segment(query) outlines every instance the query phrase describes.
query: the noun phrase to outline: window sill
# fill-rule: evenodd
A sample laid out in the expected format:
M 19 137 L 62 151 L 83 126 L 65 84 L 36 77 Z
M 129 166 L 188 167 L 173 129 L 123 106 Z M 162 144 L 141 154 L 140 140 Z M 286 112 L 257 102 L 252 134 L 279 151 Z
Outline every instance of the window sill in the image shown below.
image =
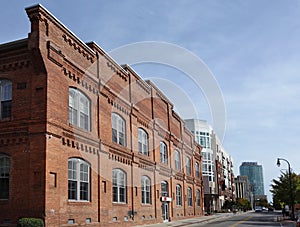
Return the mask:
M 79 205 L 77 206 L 84 205 L 91 205 L 91 201 L 87 201 L 81 200 L 83 201 L 77 200 L 68 200 L 68 205 L 76 205 L 74 206 Z
M 140 204 L 145 207 L 149 207 L 153 205 L 151 204 Z
M 119 202 L 113 202 L 112 204 L 115 206 L 127 206 L 127 203 Z
M 11 117 L 7 117 L 5 118 L 0 118 L 0 122 L 7 122 L 12 120 L 12 118 Z
M 80 127 L 76 125 L 70 123 L 68 124 L 70 128 L 75 129 L 82 132 L 87 133 L 92 133 L 91 129 L 88 130 Z

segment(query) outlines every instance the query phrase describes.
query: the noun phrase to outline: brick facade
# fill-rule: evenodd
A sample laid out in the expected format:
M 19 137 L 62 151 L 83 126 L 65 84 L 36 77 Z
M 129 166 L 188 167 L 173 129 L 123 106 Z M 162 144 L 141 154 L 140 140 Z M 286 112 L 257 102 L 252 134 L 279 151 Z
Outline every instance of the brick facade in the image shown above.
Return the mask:
M 201 147 L 194 142 L 194 136 L 184 127 L 184 121 L 173 111 L 173 105 L 157 87 L 149 81 L 144 81 L 127 65 L 121 66 L 116 63 L 98 46 L 94 43 L 85 44 L 39 4 L 26 9 L 31 25 L 31 31 L 26 39 L 0 45 L 0 80 L 6 79 L 12 82 L 12 93 L 11 116 L 7 118 L 0 118 L 0 154 L 9 158 L 9 196 L 5 199 L 0 199 L 0 226 L 14 226 L 20 217 L 36 217 L 44 219 L 46 226 L 72 226 L 71 222 L 83 226 L 105 226 L 116 223 L 126 226 L 163 222 L 162 207 L 166 208 L 166 219 L 180 219 L 195 216 L 203 215 L 203 182 L 201 170 L 198 179 L 195 173 L 195 162 L 201 163 Z M 83 160 L 89 164 L 88 201 L 78 201 L 70 200 L 68 192 L 69 188 L 68 161 L 72 158 Z M 85 127 L 70 123 L 69 96 L 71 87 L 88 97 L 89 103 L 89 121 Z M 122 170 L 126 175 L 125 202 L 113 202 L 113 187 L 112 182 L 114 169 Z M 125 121 L 124 144 L 113 143 L 112 116 L 113 112 Z M 148 136 L 149 155 L 139 153 L 138 140 L 138 131 L 140 127 Z M 150 180 L 150 203 L 142 204 L 141 180 L 144 175 Z M 160 145 L 162 141 L 166 146 L 167 163 L 161 163 Z M 175 150 L 180 152 L 181 169 L 176 171 L 174 157 Z M 182 188 L 182 204 L 178 205 L 176 199 L 176 185 Z M 168 184 L 168 196 L 161 196 L 161 181 Z M 190 157 L 191 174 L 187 174 L 186 161 Z M 191 188 L 193 204 L 188 204 L 188 192 Z M 200 207 L 196 200 L 197 189 L 200 193 Z

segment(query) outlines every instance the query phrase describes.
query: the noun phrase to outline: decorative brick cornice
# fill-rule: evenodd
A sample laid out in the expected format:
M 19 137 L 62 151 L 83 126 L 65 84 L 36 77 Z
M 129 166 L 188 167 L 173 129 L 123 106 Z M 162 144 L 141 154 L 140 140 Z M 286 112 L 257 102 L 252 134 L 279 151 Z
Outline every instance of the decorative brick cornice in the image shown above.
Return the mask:
M 122 112 L 128 116 L 130 114 L 130 110 L 125 107 L 121 104 L 115 100 L 111 99 L 113 98 L 107 97 L 107 99 L 108 103 L 116 109 Z
M 93 146 L 90 145 L 79 141 L 76 138 L 72 139 L 65 137 L 61 137 L 62 145 L 72 148 L 77 149 L 79 151 L 83 152 L 87 152 L 95 155 L 98 154 L 99 151 L 97 147 Z
M 127 165 L 131 165 L 132 163 L 132 155 L 115 149 L 109 149 L 109 159 L 120 162 Z
M 30 61 L 25 59 L 24 60 L 14 61 L 7 63 L 2 64 L 0 61 L 0 72 L 13 71 L 18 70 L 24 68 L 28 68 L 29 64 L 30 66 Z
M 62 35 L 62 36 L 65 42 L 69 44 L 69 46 L 73 47 L 75 51 L 76 49 L 80 55 L 81 54 L 84 58 L 85 58 L 92 63 L 94 63 L 95 60 L 94 59 L 95 56 L 94 56 L 86 51 L 82 46 L 82 45 L 79 44 L 78 41 L 77 41 L 71 37 L 65 34 Z
M 128 75 L 124 73 L 115 66 L 116 65 L 111 62 L 107 61 L 107 66 L 122 79 L 126 82 L 128 81 Z
M 88 82 L 83 79 L 78 75 L 64 67 L 62 71 L 65 76 L 69 76 L 67 77 L 75 82 L 87 91 L 94 94 L 95 95 L 99 95 L 99 92 L 97 87 Z

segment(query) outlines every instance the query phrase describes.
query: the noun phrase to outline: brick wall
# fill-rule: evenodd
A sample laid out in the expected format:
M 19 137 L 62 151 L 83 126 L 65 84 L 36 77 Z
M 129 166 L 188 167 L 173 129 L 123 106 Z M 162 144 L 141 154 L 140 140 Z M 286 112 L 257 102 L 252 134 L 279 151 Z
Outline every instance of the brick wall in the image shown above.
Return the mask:
M 161 181 L 167 182 L 169 187 L 168 204 L 169 219 L 179 219 L 203 214 L 203 194 L 202 173 L 200 179 L 196 179 L 194 169 L 195 161 L 201 162 L 201 147 L 195 144 L 192 134 L 184 128 L 183 120 L 173 111 L 173 105 L 155 85 L 148 81 L 144 81 L 128 66 L 119 66 L 98 46 L 93 43 L 85 44 L 81 41 L 46 10 L 39 5 L 25 9 L 31 22 L 31 31 L 27 40 L 10 45 L 6 44 L 0 46 L 0 66 L 2 70 L 0 76 L 10 79 L 13 84 L 12 118 L 0 120 L 0 152 L 8 155 L 11 161 L 10 182 L 10 195 L 8 200 L 0 201 L 0 209 L 6 211 L 0 213 L 0 223 L 15 223 L 19 217 L 39 217 L 44 219 L 47 226 L 69 226 L 68 221 L 73 219 L 76 224 L 85 225 L 85 221 L 91 221 L 90 226 L 106 226 L 117 223 L 127 226 L 150 223 L 162 222 L 162 206 Z M 68 162 L 69 158 L 80 158 L 90 164 L 90 197 L 88 201 L 72 201 L 68 199 Z M 69 123 L 69 88 L 75 88 L 84 94 L 90 100 L 90 128 L 87 130 Z M 114 203 L 112 199 L 112 169 L 120 169 L 126 173 L 126 203 Z M 125 146 L 112 142 L 112 113 L 116 113 L 124 119 L 126 127 Z M 151 181 L 151 204 L 142 204 L 141 179 L 145 175 Z M 138 131 L 140 127 L 148 134 L 149 155 L 138 153 Z M 168 163 L 160 163 L 160 141 L 167 145 Z M 174 170 L 174 152 L 176 148 L 181 154 L 182 170 Z M 182 206 L 177 206 L 175 197 L 177 183 L 182 187 Z M 188 207 L 187 200 L 187 187 L 193 188 L 193 205 Z M 185 165 L 185 156 L 190 156 L 192 173 L 187 177 Z M 197 206 L 195 198 L 198 188 L 201 192 L 201 206 Z

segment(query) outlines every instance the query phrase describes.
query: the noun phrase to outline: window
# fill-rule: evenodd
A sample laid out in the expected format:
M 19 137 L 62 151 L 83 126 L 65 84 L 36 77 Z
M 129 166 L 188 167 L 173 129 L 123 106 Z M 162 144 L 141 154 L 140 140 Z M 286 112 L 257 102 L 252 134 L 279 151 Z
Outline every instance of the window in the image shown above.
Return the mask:
M 126 174 L 123 170 L 119 169 L 114 169 L 112 173 L 113 181 L 113 202 L 120 203 L 126 203 Z
M 149 155 L 148 144 L 148 135 L 144 129 L 140 128 L 138 130 L 138 150 L 139 152 L 148 156 Z
M 0 119 L 7 118 L 9 118 L 11 115 L 12 97 L 12 83 L 10 80 L 0 79 Z
M 90 130 L 90 121 L 91 123 L 90 114 L 90 101 L 86 95 L 79 90 L 78 90 L 74 88 L 69 88 L 69 121 L 70 123 L 86 130 Z
M 125 142 L 126 135 L 125 130 L 126 129 L 125 124 L 125 120 L 119 115 L 115 113 L 112 113 L 112 141 L 119 144 L 124 146 L 126 145 Z
M 8 199 L 9 197 L 9 185 L 10 167 L 10 159 L 8 156 L 1 154 L 0 155 L 0 199 Z
M 89 201 L 90 193 L 90 165 L 85 161 L 81 159 L 75 158 L 71 158 L 68 162 L 68 199 L 71 200 L 85 201 Z
M 196 138 L 195 138 L 197 143 L 198 143 L 204 148 L 211 148 L 210 135 L 208 132 L 198 132 L 197 130 L 196 134 Z
M 178 206 L 182 206 L 182 191 L 181 186 L 177 184 L 176 187 L 176 205 Z
M 196 190 L 196 202 L 197 206 L 201 206 L 201 204 L 200 197 L 201 199 L 200 194 L 200 190 L 198 190 L 200 189 Z
M 161 184 L 161 196 L 168 197 L 168 183 L 166 181 L 162 181 Z
M 142 196 L 142 204 L 151 204 L 151 189 L 150 178 L 146 176 L 144 176 L 143 175 L 141 184 Z
M 179 151 L 175 150 L 175 158 L 174 156 L 175 164 L 175 169 L 177 170 L 181 170 L 181 166 L 180 155 Z
M 161 163 L 163 163 L 167 164 L 168 162 L 167 148 L 165 143 L 164 142 L 160 142 L 160 157 Z
M 192 190 L 189 186 L 188 188 L 188 192 L 187 190 L 188 194 L 188 206 L 192 206 Z
M 199 164 L 197 161 L 195 164 L 195 170 L 196 178 L 200 178 L 200 173 Z
M 189 175 L 191 175 L 191 159 L 188 157 L 186 157 L 186 173 Z

